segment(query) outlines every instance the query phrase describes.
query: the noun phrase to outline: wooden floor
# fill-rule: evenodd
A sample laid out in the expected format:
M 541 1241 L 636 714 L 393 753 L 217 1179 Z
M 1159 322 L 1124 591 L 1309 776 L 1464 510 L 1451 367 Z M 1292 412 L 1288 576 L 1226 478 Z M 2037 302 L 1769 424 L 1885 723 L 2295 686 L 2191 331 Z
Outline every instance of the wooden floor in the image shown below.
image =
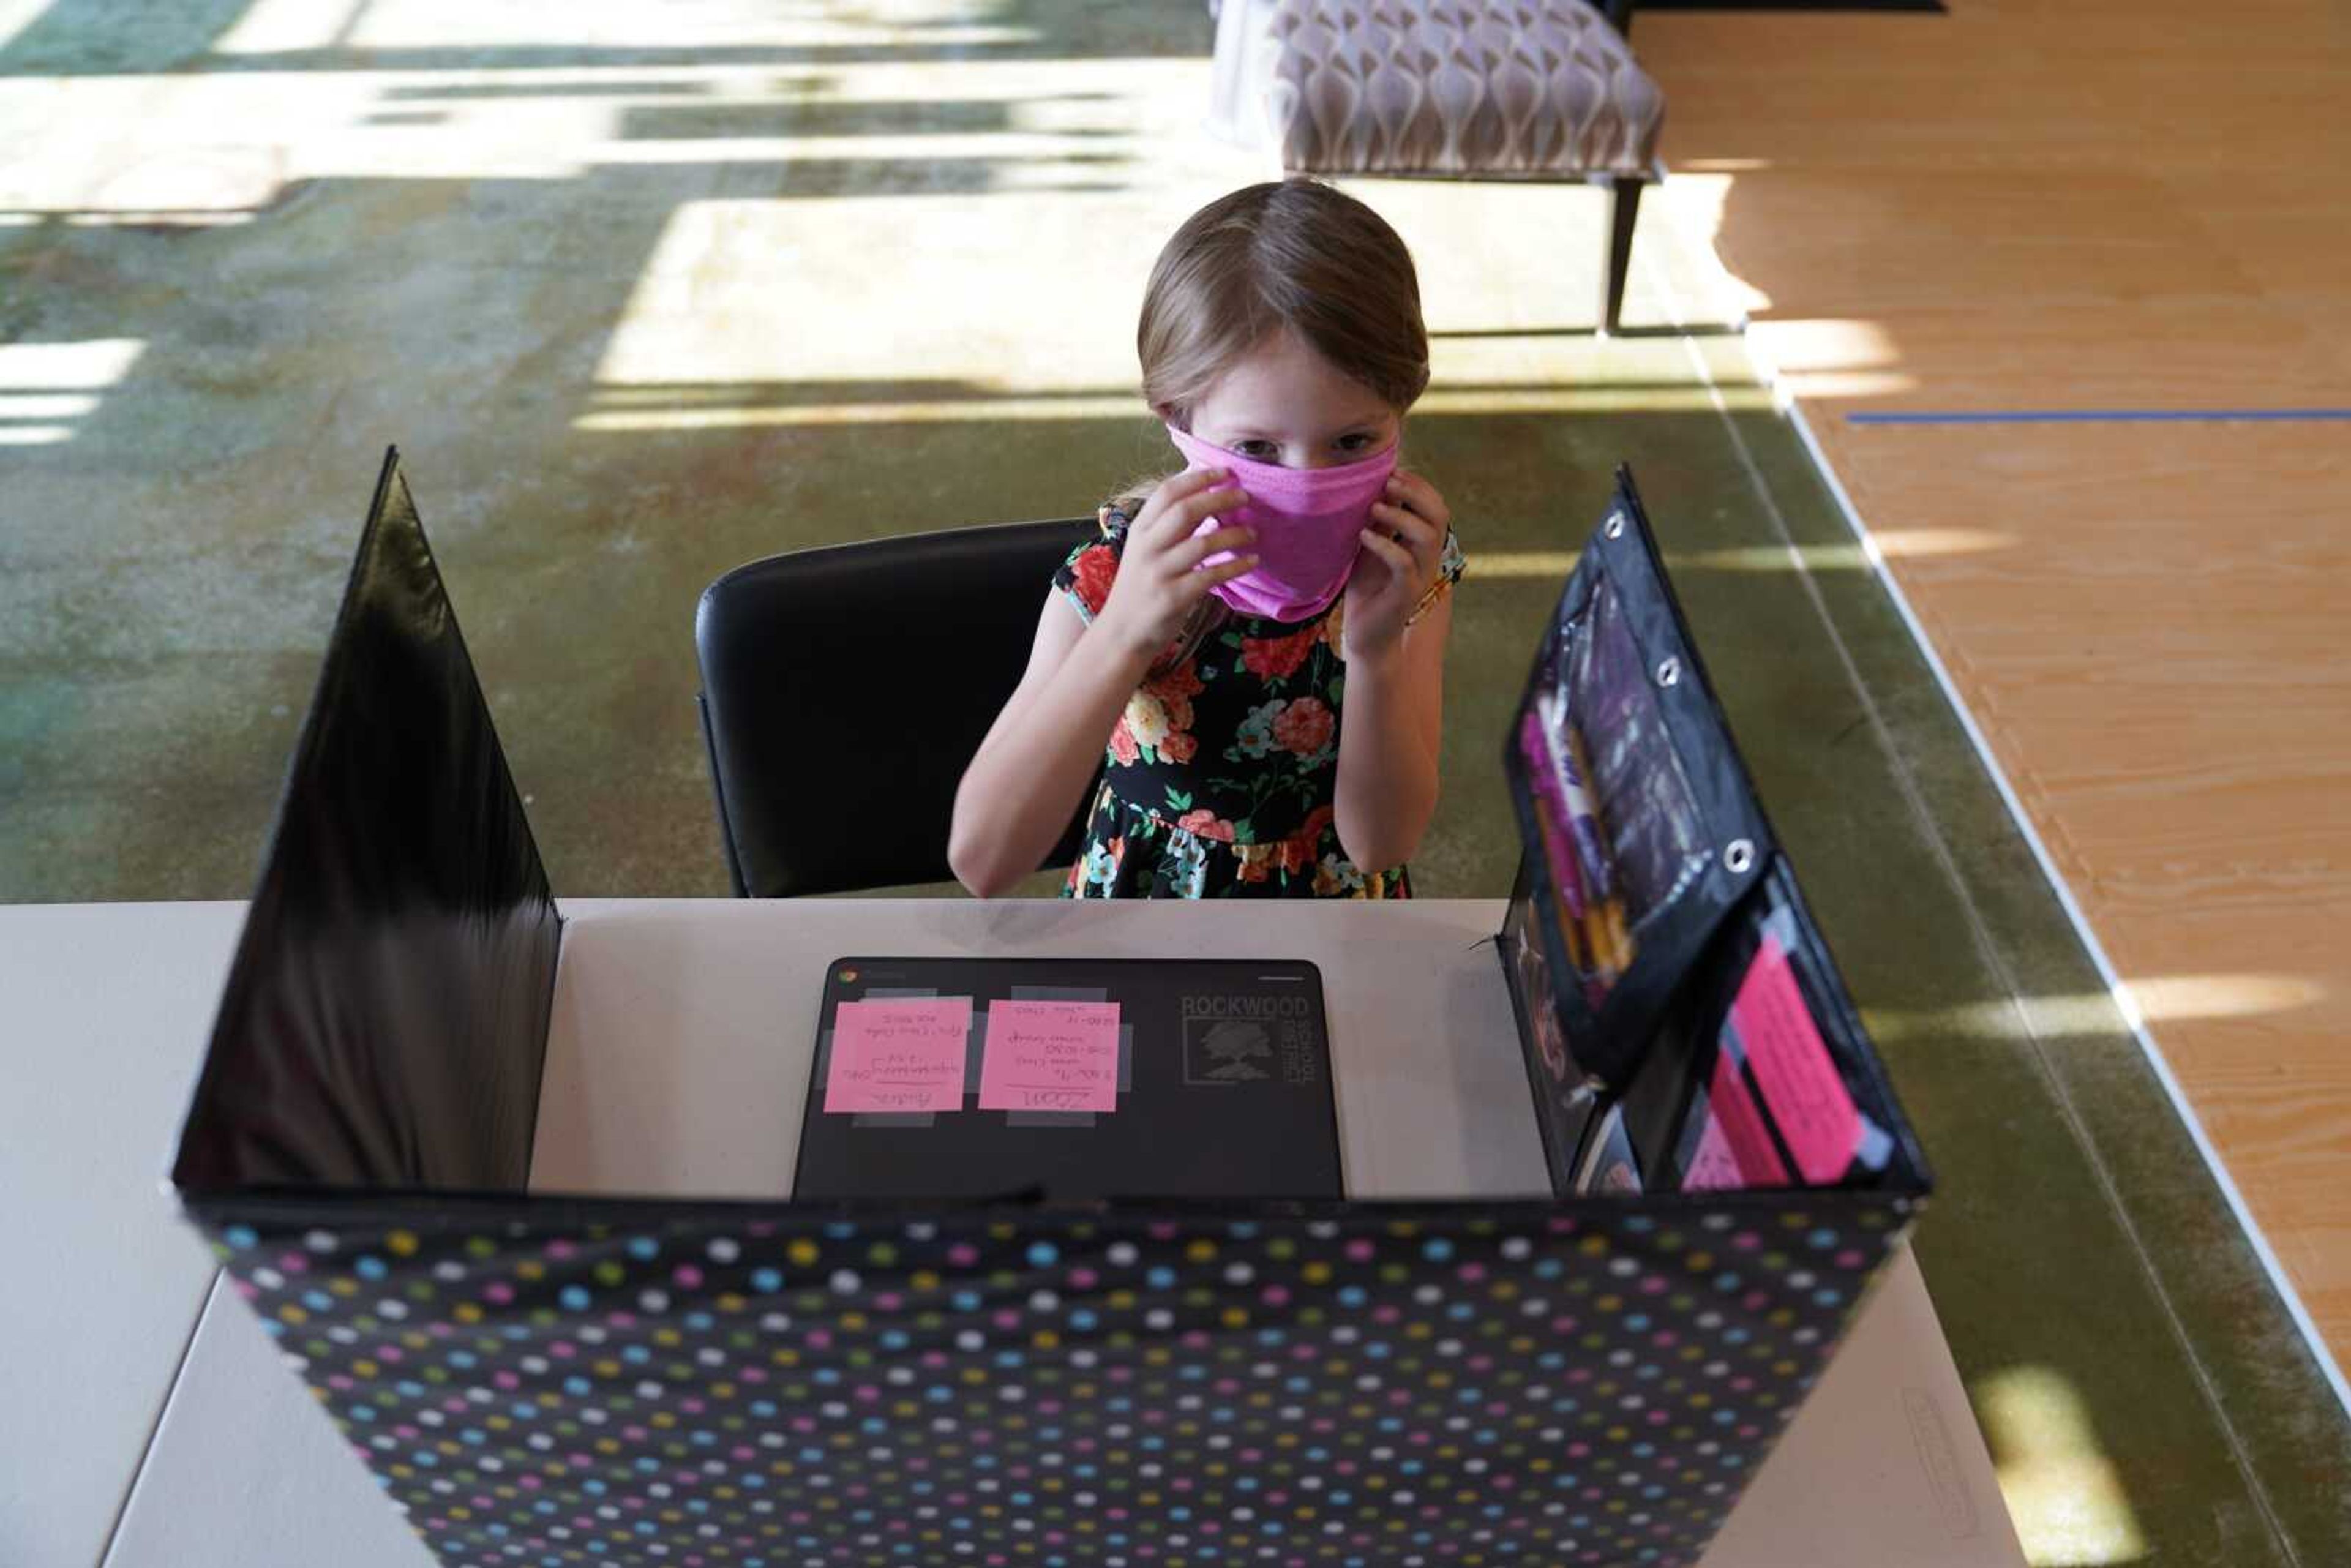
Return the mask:
M 2351 1368 L 2351 10 L 2335 0 L 1950 0 L 1949 16 L 1644 14 L 1633 39 L 1667 93 L 1668 214 L 1713 244 L 1749 306 L 1761 356 L 1777 365 L 1987 740 L 2339 1364 Z M 1871 424 L 1852 417 L 1882 413 L 2337 410 L 2333 420 Z

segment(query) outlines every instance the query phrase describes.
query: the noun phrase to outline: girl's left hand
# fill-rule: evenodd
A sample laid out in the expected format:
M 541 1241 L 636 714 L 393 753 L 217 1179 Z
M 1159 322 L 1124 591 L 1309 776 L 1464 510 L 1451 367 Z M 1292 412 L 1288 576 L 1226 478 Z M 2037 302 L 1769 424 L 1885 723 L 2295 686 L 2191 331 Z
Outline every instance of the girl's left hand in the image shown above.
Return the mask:
M 1346 586 L 1342 630 L 1343 655 L 1348 659 L 1384 657 L 1401 645 L 1405 624 L 1437 576 L 1450 524 L 1449 508 L 1433 486 L 1420 476 L 1399 469 L 1389 480 L 1383 500 L 1374 503 L 1363 536 L 1363 551 Z

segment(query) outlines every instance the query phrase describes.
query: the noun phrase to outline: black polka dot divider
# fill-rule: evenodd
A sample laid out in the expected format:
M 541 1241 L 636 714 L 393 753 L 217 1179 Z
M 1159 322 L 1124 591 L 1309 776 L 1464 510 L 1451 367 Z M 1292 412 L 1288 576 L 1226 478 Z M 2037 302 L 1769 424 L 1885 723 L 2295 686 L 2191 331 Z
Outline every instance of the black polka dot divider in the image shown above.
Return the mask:
M 1811 1385 L 1870 1278 L 1910 1225 L 1909 1200 L 1844 1192 L 1485 1207 L 1378 1206 L 1266 1217 L 1014 1211 L 936 1218 L 829 1217 L 777 1207 L 491 1215 L 444 1206 L 402 1224 L 337 1225 L 329 1209 L 209 1216 L 208 1232 L 238 1291 L 443 1564 L 641 1564 L 672 1568 L 1434 1568 L 1693 1563 Z

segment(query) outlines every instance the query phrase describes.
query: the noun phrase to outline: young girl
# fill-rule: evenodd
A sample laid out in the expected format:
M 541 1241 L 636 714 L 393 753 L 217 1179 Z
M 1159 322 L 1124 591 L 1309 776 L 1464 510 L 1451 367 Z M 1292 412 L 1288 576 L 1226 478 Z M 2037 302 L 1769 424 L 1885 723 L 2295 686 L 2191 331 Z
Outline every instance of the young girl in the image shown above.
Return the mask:
M 1109 739 L 1104 779 L 1090 811 L 1086 846 L 1063 891 L 1070 896 L 1409 896 L 1405 866 L 1435 809 L 1450 587 L 1463 568 L 1445 502 L 1428 482 L 1395 466 L 1404 415 L 1427 384 L 1427 353 L 1412 259 L 1397 235 L 1364 204 L 1321 183 L 1297 180 L 1246 187 L 1209 204 L 1183 224 L 1156 260 L 1137 330 L 1144 396 L 1189 465 L 1148 492 L 1102 507 L 1102 539 L 1078 549 L 1053 577 L 1025 674 L 963 776 L 955 807 L 949 861 L 975 894 L 995 896 L 1036 867 L 1067 827 Z

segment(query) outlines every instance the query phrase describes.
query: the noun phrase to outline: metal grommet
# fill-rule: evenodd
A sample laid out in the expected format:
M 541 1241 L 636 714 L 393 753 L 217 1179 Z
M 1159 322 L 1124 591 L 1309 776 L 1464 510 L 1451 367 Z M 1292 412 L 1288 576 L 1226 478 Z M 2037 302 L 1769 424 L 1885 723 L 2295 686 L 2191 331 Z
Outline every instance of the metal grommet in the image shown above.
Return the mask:
M 1613 512 L 1607 519 L 1604 529 L 1606 537 L 1612 539 L 1622 538 L 1626 525 L 1626 516 L 1620 510 Z
M 1669 687 L 1677 685 L 1681 672 L 1677 658 L 1668 657 L 1658 665 L 1656 674 L 1656 678 L 1659 686 Z
M 1752 868 L 1755 859 L 1754 846 L 1749 840 L 1738 840 L 1729 844 L 1725 852 L 1724 862 L 1727 869 L 1735 875 L 1742 875 Z

